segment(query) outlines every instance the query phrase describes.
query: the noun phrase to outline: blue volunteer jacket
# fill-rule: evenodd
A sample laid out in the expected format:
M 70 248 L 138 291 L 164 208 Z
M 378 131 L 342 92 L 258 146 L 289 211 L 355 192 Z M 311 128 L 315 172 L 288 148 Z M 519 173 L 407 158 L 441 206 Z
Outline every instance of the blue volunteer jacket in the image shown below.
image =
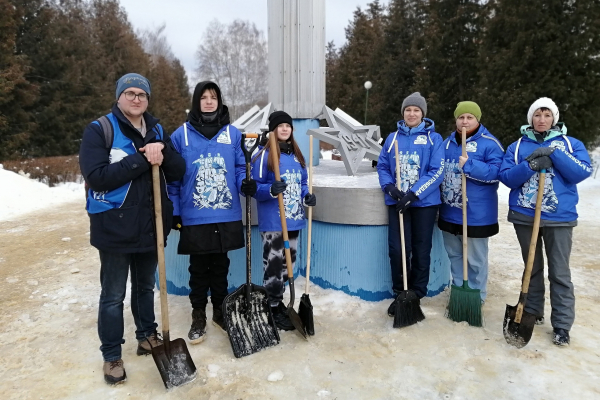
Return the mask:
M 295 155 L 281 152 L 280 165 L 281 180 L 287 182 L 287 187 L 283 194 L 284 205 L 288 231 L 302 230 L 306 225 L 305 212 L 303 204 L 304 197 L 309 193 L 307 182 L 307 171 L 301 165 Z M 269 151 L 265 150 L 254 160 L 252 168 L 252 178 L 257 181 L 257 192 L 255 196 L 257 201 L 258 221 L 259 231 L 264 232 L 282 230 L 277 197 L 271 197 L 270 188 L 275 179 L 274 172 L 268 170 L 267 166 Z
M 453 132 L 444 142 L 445 156 L 445 174 L 441 185 L 442 205 L 440 209 L 440 219 L 456 224 L 462 224 L 462 194 L 461 187 L 463 169 L 467 180 L 467 223 L 471 226 L 484 226 L 498 223 L 498 197 L 497 192 L 499 184 L 498 173 L 503 160 L 504 150 L 500 143 L 481 123 L 478 130 L 472 137 L 466 139 L 466 148 L 468 159 L 463 168 L 459 168 L 459 158 L 462 153 L 462 147 L 457 144 L 456 138 L 457 132 Z
M 190 123 L 186 122 L 171 135 L 171 139 L 175 148 L 183 157 L 186 163 L 186 171 L 182 180 L 168 184 L 168 191 L 174 205 L 174 215 L 180 215 L 185 226 L 238 221 L 242 219 L 239 193 L 241 189 L 241 183 L 245 176 L 245 161 L 241 145 L 241 132 L 232 125 L 226 125 L 210 140 L 196 130 Z
M 397 202 L 385 192 L 384 188 L 389 184 L 396 185 L 395 156 L 394 141 L 398 140 L 401 176 L 401 190 L 406 193 L 410 190 L 416 194 L 419 200 L 413 203 L 410 207 L 424 207 L 437 205 L 441 204 L 439 188 L 443 178 L 444 166 L 444 153 L 442 136 L 435 132 L 434 122 L 425 117 L 421 124 L 413 128 L 408 128 L 402 120 L 397 123 L 398 130 L 387 137 L 379 157 L 377 168 L 380 185 L 385 194 L 385 205 L 393 205 Z
M 564 123 L 560 123 L 550 129 L 543 143 L 538 143 L 535 137 L 533 127 L 526 125 L 521 127 L 522 138 L 508 146 L 500 171 L 500 181 L 511 189 L 509 199 L 509 209 L 533 217 L 534 213 L 539 182 L 539 174 L 531 169 L 526 158 L 536 149 L 540 147 L 553 147 L 557 149 L 550 155 L 553 165 L 546 173 L 541 219 L 546 220 L 564 222 L 576 221 L 578 215 L 576 209 L 578 201 L 578 196 L 576 184 L 590 176 L 592 171 L 589 155 L 582 142 L 566 135 L 567 129 Z

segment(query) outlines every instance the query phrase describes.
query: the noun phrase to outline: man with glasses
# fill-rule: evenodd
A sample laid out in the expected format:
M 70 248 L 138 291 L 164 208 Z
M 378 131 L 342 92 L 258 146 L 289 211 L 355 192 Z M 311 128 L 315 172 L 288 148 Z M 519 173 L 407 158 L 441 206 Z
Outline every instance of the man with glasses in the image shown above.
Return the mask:
M 123 307 L 129 270 L 131 270 L 131 308 L 136 326 L 137 356 L 150 354 L 152 348 L 163 343 L 157 332 L 154 310 L 154 291 L 157 259 L 151 165 L 160 165 L 163 222 L 165 241 L 172 224 L 173 206 L 166 193 L 166 183 L 180 180 L 185 172 L 185 162 L 172 145 L 169 137 L 158 123 L 158 119 L 147 112 L 151 91 L 150 81 L 138 74 L 130 73 L 120 78 L 116 85 L 116 102 L 112 108 L 111 113 L 89 124 L 84 131 L 79 158 L 81 170 L 89 189 L 87 194 L 86 209 L 90 218 L 90 243 L 99 250 L 101 291 L 98 315 L 98 330 L 104 362 L 103 370 L 105 382 L 112 385 L 125 382 L 126 375 L 121 354 L 121 345 L 125 343 L 124 336 Z

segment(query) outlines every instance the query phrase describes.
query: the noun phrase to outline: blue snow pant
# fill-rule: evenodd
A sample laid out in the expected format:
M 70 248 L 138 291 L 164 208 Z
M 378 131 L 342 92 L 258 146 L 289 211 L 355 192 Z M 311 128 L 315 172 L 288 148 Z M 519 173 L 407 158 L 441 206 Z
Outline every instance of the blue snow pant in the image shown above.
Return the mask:
M 393 290 L 396 294 L 403 290 L 402 253 L 406 256 L 408 289 L 414 291 L 419 298 L 425 297 L 427 293 L 427 286 L 429 282 L 429 278 L 434 225 L 439 206 L 423 207 L 410 207 L 403 213 L 405 240 L 405 250 L 401 251 L 401 242 L 399 226 L 399 215 L 394 206 L 388 206 L 388 245 L 393 286 Z
M 487 293 L 488 263 L 488 248 L 489 238 L 468 238 L 467 242 L 468 250 L 468 284 L 471 289 L 476 289 L 480 290 L 481 300 L 485 300 Z M 463 239 L 463 235 L 454 235 L 445 231 L 442 231 L 444 241 L 444 245 L 451 263 L 451 270 L 454 285 L 462 287 L 463 283 L 463 248 L 462 250 Z

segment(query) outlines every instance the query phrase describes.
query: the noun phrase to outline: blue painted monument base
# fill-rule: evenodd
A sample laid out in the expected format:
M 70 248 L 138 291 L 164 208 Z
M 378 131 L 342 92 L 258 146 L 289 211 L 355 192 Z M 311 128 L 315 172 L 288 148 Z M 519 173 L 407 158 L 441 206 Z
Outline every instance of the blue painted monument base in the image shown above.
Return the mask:
M 313 221 L 311 265 L 311 282 L 321 287 L 335 289 L 368 301 L 378 301 L 392 297 L 392 286 L 387 243 L 387 226 L 383 225 L 376 226 L 350 225 Z M 165 250 L 167 277 L 167 293 L 181 295 L 189 295 L 189 256 L 177 255 L 177 248 L 179 237 L 179 231 L 172 231 L 168 238 L 168 244 Z M 444 248 L 441 231 L 436 226 L 434 230 L 430 278 L 428 286 L 428 296 L 434 296 L 443 291 L 450 281 L 450 263 Z M 230 293 L 245 282 L 245 248 L 229 252 L 231 263 L 228 278 Z M 252 283 L 263 285 L 262 243 L 257 226 L 252 226 Z M 306 270 L 306 251 L 307 231 L 304 229 L 298 243 L 298 252 L 294 274 L 305 276 Z

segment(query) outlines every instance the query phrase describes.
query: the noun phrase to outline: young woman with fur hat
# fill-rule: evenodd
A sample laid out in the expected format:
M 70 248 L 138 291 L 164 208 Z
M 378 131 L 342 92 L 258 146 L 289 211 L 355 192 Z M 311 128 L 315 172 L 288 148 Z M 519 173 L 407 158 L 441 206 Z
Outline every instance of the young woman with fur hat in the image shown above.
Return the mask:
M 528 125 L 521 126 L 521 138 L 508 147 L 500 169 L 500 181 L 510 188 L 508 221 L 512 222 L 522 251 L 523 261 L 527 262 L 539 181 L 539 171 L 546 170 L 540 227 L 525 311 L 537 316 L 536 324 L 544 323 L 544 261 L 542 253 L 542 241 L 544 245 L 548 266 L 548 277 L 550 282 L 551 322 L 553 329 L 553 343 L 560 346 L 567 346 L 570 342 L 569 332 L 575 319 L 575 302 L 574 289 L 570 273 L 569 262 L 572 243 L 573 227 L 577 225 L 577 215 L 576 206 L 578 201 L 577 184 L 591 175 L 590 158 L 582 142 L 567 135 L 567 129 L 564 123 L 559 122 L 559 110 L 555 103 L 549 98 L 544 97 L 537 100 L 530 106 L 527 116 Z
M 280 330 L 293 330 L 294 326 L 288 316 L 282 300 L 288 278 L 284 251 L 284 247 L 277 195 L 283 193 L 286 218 L 292 262 L 295 262 L 299 232 L 306 227 L 305 206 L 316 206 L 316 196 L 308 192 L 306 162 L 294 138 L 292 120 L 288 114 L 282 111 L 275 111 L 269 117 L 269 135 L 277 135 L 279 159 L 279 166 L 281 173 L 281 181 L 275 181 L 274 169 L 270 155 L 271 149 L 269 140 L 263 140 L 257 154 L 253 159 L 252 176 L 257 183 L 257 190 L 255 196 L 257 201 L 258 221 L 263 247 L 264 286 L 268 294 L 275 324 Z
M 216 326 L 225 330 L 221 305 L 228 292 L 227 278 L 230 262 L 227 253 L 245 246 L 239 193 L 252 197 L 256 190 L 256 182 L 245 179 L 245 160 L 241 146 L 241 132 L 231 124 L 228 109 L 223 103 L 219 87 L 214 82 L 207 81 L 197 83 L 187 121 L 171 135 L 174 146 L 186 161 L 186 172 L 182 180 L 169 185 L 169 195 L 174 205 L 174 229 L 180 229 L 178 254 L 190 254 L 190 301 L 192 305 L 192 322 L 188 337 L 192 344 L 200 343 L 205 339 L 206 327 L 206 309 L 209 289 L 213 308 L 212 322 Z
M 498 216 L 498 197 L 497 192 L 499 184 L 498 175 L 504 154 L 504 149 L 500 143 L 480 122 L 482 113 L 480 107 L 473 101 L 463 101 L 458 104 L 454 114 L 456 121 L 456 130 L 444 141 L 445 161 L 445 173 L 441 188 L 442 202 L 438 223 L 444 239 L 444 244 L 450 260 L 453 283 L 459 287 L 463 285 L 462 214 L 462 173 L 465 173 L 468 202 L 467 210 L 468 264 L 468 283 L 470 288 L 480 290 L 481 302 L 485 301 L 487 293 L 488 261 L 488 238 L 499 233 Z M 466 157 L 462 157 L 462 127 L 466 129 Z
M 443 179 L 444 165 L 444 153 L 441 136 L 435 130 L 434 121 L 425 117 L 427 113 L 427 103 L 417 91 L 403 100 L 401 111 L 404 119 L 397 123 L 398 130 L 387 137 L 379 157 L 377 167 L 380 185 L 384 193 L 388 214 L 388 244 L 394 294 L 404 291 L 401 256 L 406 256 L 408 288 L 416 293 L 419 299 L 426 296 L 429 279 L 433 229 L 439 206 L 441 202 L 439 187 Z M 401 175 L 400 189 L 397 189 L 394 144 L 397 140 Z M 404 214 L 405 249 L 401 249 L 399 218 L 398 212 Z M 394 301 L 388 309 L 388 315 L 394 316 Z

